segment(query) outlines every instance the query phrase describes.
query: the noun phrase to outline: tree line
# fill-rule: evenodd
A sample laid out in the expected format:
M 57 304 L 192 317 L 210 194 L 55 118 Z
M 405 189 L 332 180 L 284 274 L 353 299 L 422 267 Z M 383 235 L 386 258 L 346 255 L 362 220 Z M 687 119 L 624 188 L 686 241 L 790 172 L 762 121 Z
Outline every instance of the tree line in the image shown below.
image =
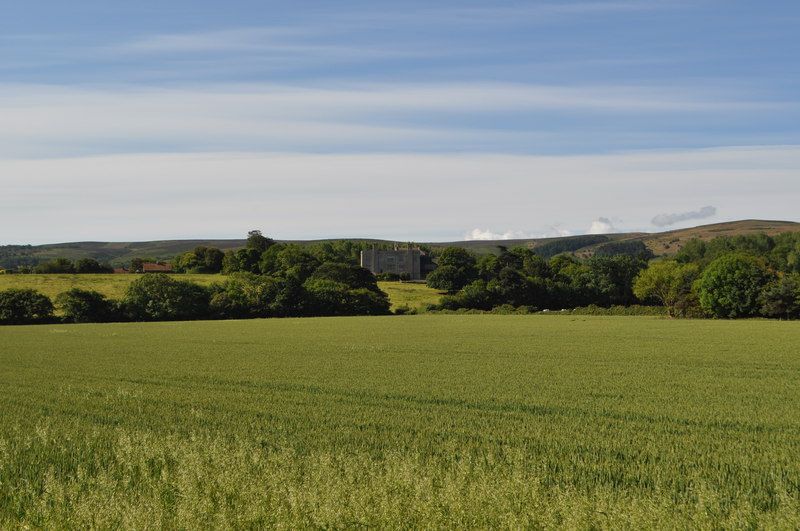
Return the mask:
M 349 315 L 379 315 L 389 313 L 390 305 L 387 295 L 381 291 L 372 273 L 356 264 L 354 258 L 360 245 L 356 242 L 328 242 L 308 247 L 280 244 L 256 231 L 250 231 L 245 249 L 221 254 L 203 246 L 182 255 L 175 261 L 194 270 L 220 264 L 228 276 L 208 287 L 160 273 L 142 275 L 132 282 L 122 300 L 112 300 L 95 291 L 75 289 L 59 294 L 54 301 L 32 289 L 14 289 L 0 291 L 0 323 L 17 324 L 54 321 L 56 309 L 62 321 L 73 322 L 146 321 Z
M 287 267 L 299 267 L 304 270 L 312 269 L 327 262 L 359 264 L 360 252 L 374 247 L 378 249 L 391 249 L 395 244 L 362 240 L 332 240 L 309 244 L 294 244 L 280 243 L 264 235 L 258 229 L 248 232 L 245 248 L 225 251 L 215 247 L 199 246 L 173 257 L 169 262 L 173 272 L 192 274 L 230 274 L 239 272 L 272 275 Z M 92 258 L 85 258 L 75 261 L 65 258 L 57 258 L 33 265 L 21 265 L 14 271 L 7 272 L 47 274 L 70 274 L 113 273 L 114 269 L 111 265 Z M 152 257 L 138 257 L 131 259 L 127 267 L 129 272 L 137 273 L 142 272 L 144 263 L 167 263 Z M 429 247 L 408 243 L 413 246 L 431 252 Z
M 267 276 L 248 273 L 235 273 L 223 281 L 207 287 L 160 273 L 143 275 L 132 282 L 121 300 L 109 299 L 99 292 L 75 288 L 60 294 L 52 301 L 46 296 L 32 289 L 11 289 L 0 291 L 0 324 L 28 324 L 54 322 L 89 323 L 135 321 L 164 321 L 210 319 L 240 319 L 274 317 L 331 316 L 358 315 L 383 315 L 389 313 L 390 304 L 387 295 L 380 290 L 373 276 L 362 268 L 348 264 L 327 263 L 320 266 L 304 279 L 290 273 L 282 276 Z M 57 308 L 60 317 L 54 316 Z
M 663 306 L 670 316 L 735 318 L 760 316 L 789 319 L 800 318 L 800 233 L 785 233 L 773 237 L 763 234 L 688 241 L 672 259 L 654 259 L 641 242 L 614 244 L 600 240 L 593 256 L 584 260 L 566 252 L 547 257 L 553 249 L 499 248 L 497 254 L 475 255 L 463 248 L 451 247 L 436 252 L 437 269 L 427 277 L 428 286 L 447 293 L 433 310 L 472 310 L 489 311 L 511 307 L 533 311 L 583 308 L 648 307 Z M 64 320 L 72 322 L 133 321 L 341 315 L 372 315 L 389 313 L 389 302 L 373 274 L 357 265 L 360 251 L 373 246 L 372 242 L 334 241 L 303 245 L 278 243 L 257 231 L 250 231 L 245 248 L 224 252 L 202 246 L 174 258 L 176 269 L 185 272 L 221 272 L 227 275 L 224 280 L 206 287 L 160 274 L 149 274 L 135 280 L 122 300 L 108 300 L 100 293 L 76 289 L 59 295 L 54 301 L 32 290 L 7 290 L 0 293 L 0 324 L 53 321 L 56 308 Z M 103 266 L 90 258 L 73 263 L 61 260 L 52 262 L 62 269 L 72 264 L 72 272 L 91 272 Z
M 461 248 L 449 247 L 439 254 L 437 269 L 428 276 L 428 285 L 448 293 L 437 308 L 447 310 L 491 310 L 502 306 L 525 307 L 532 311 L 570 309 L 587 306 L 602 307 L 644 305 L 663 305 L 670 316 L 735 318 L 760 316 L 791 319 L 800 318 L 800 233 L 786 233 L 771 237 L 765 234 L 716 238 L 708 242 L 698 239 L 689 240 L 674 258 L 653 260 L 635 243 L 608 245 L 590 258 L 582 260 L 570 254 L 558 254 L 549 259 L 529 248 L 500 248 L 497 255 L 476 256 Z M 618 249 L 626 254 L 610 254 L 608 249 Z

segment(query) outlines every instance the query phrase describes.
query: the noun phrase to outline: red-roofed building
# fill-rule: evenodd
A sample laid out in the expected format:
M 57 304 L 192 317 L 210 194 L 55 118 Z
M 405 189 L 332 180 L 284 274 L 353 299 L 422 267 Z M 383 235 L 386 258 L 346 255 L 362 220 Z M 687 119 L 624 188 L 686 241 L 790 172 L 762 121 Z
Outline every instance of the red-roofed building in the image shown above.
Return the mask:
M 172 268 L 170 263 L 163 263 L 163 264 L 148 262 L 142 263 L 142 273 L 153 273 L 157 272 L 164 273 L 172 273 Z

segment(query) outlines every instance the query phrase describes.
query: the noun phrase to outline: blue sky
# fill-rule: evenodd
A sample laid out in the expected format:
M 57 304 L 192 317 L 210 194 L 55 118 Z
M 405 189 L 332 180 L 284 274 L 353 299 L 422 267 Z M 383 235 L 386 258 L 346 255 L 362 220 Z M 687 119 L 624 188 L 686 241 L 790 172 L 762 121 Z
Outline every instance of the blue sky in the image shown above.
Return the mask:
M 281 238 L 366 236 L 422 240 L 551 235 L 622 230 L 656 230 L 741 218 L 800 219 L 796 206 L 800 197 L 800 3 L 705 0 L 688 1 L 422 2 L 107 1 L 30 0 L 5 4 L 0 24 L 0 243 L 239 236 L 252 227 Z

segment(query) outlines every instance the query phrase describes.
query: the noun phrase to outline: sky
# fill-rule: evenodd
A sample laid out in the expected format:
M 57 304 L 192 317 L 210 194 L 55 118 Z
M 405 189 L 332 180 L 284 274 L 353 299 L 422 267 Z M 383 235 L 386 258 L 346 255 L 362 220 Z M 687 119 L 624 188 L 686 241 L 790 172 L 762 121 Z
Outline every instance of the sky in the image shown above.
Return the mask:
M 800 220 L 800 2 L 764 0 L 580 0 L 500 2 L 442 0 L 437 2 L 206 0 L 30 0 L 4 3 L 0 26 L 0 244 L 241 237 L 252 228 L 279 239 L 373 237 L 407 241 L 516 238 L 630 231 L 657 231 L 746 218 Z

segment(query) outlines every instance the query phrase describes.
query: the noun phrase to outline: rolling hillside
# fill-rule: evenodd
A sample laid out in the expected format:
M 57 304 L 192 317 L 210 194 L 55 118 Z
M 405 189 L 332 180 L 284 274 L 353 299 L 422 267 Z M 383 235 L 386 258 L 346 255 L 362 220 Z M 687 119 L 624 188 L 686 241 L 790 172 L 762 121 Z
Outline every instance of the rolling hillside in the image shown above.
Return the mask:
M 658 256 L 675 254 L 690 239 L 696 237 L 706 240 L 725 235 L 730 236 L 761 233 L 773 235 L 785 232 L 800 231 L 800 223 L 783 221 L 743 220 L 656 233 L 628 233 L 601 235 L 586 235 L 555 238 L 506 240 L 483 240 L 427 243 L 430 247 L 437 248 L 448 246 L 464 247 L 478 253 L 495 252 L 498 246 L 512 247 L 523 246 L 540 249 L 548 254 L 557 254 L 561 252 L 572 252 L 584 256 L 590 255 L 600 246 L 609 242 L 641 241 Z M 36 246 L 0 246 L 0 267 L 14 267 L 20 263 L 33 264 L 59 257 L 74 259 L 88 257 L 116 265 L 128 263 L 132 258 L 139 257 L 158 259 L 167 259 L 200 245 L 220 248 L 224 250 L 240 248 L 246 243 L 240 239 L 218 240 L 174 240 L 139 242 L 81 242 L 52 244 Z M 380 243 L 392 243 L 385 240 L 375 240 L 358 238 L 352 240 Z M 319 243 L 326 240 L 292 241 L 292 243 L 307 244 Z

